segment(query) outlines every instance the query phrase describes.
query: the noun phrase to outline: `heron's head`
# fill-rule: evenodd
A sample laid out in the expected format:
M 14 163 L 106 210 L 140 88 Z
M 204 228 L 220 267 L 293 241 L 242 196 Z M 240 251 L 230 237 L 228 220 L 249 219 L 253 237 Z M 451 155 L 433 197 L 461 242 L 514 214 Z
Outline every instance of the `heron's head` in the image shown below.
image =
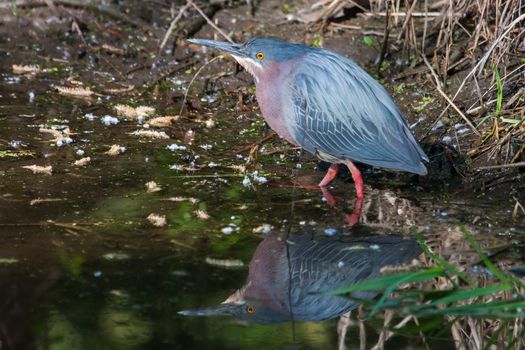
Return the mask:
M 251 323 L 271 323 L 287 321 L 291 317 L 286 313 L 280 312 L 273 307 L 271 300 L 259 300 L 252 298 L 247 298 L 246 293 L 246 286 L 237 291 L 233 294 L 221 304 L 205 308 L 190 310 L 179 311 L 178 314 L 185 316 L 209 317 L 218 316 L 233 316 L 236 320 Z
M 253 38 L 243 44 L 229 43 L 229 42 L 201 39 L 189 39 L 189 42 L 200 45 L 212 48 L 231 55 L 236 59 L 236 61 L 258 80 L 267 70 L 276 65 L 287 64 L 292 64 L 289 61 L 300 57 L 313 48 L 303 45 L 289 43 L 278 39 L 266 38 Z

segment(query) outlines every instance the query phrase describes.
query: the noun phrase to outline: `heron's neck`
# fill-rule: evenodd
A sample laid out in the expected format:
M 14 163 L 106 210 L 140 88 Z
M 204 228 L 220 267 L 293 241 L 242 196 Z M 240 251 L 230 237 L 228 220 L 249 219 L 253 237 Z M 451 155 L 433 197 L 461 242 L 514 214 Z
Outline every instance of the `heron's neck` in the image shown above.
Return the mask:
M 263 74 L 264 70 L 262 64 L 253 60 L 238 56 L 233 55 L 233 56 L 237 62 L 253 76 L 257 84 L 259 80 L 259 77 Z

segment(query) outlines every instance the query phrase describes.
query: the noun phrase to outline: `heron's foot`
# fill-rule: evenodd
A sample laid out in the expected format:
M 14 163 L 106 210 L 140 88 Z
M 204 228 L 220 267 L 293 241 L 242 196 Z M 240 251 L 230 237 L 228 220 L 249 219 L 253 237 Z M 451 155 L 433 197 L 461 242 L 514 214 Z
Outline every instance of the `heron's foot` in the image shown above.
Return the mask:
M 321 190 L 323 196 L 327 202 L 330 206 L 334 207 L 336 206 L 336 202 L 334 197 L 330 192 L 327 187 L 321 187 L 317 185 L 310 185 L 296 184 L 294 185 L 279 185 L 279 187 L 290 188 L 296 188 L 304 190 L 314 191 L 318 191 Z
M 363 198 L 361 198 L 357 197 L 354 210 L 352 214 L 345 216 L 345 220 L 348 224 L 351 227 L 359 223 L 361 215 L 362 206 L 363 202 Z
M 339 171 L 339 166 L 336 164 L 332 164 L 329 168 L 325 176 L 319 184 L 319 187 L 323 188 L 327 186 L 335 179 Z
M 323 195 L 327 203 L 328 204 L 333 207 L 336 207 L 336 201 L 334 197 L 328 189 L 327 187 L 317 187 L 320 188 Z

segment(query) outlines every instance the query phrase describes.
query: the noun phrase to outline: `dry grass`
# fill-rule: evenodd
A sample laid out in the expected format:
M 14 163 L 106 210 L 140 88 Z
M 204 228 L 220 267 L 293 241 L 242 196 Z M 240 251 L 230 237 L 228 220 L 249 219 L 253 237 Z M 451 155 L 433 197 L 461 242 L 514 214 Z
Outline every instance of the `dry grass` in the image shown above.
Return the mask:
M 447 112 L 448 107 L 452 107 L 463 119 L 470 118 L 480 136 L 479 142 L 471 147 L 467 154 L 474 162 L 498 164 L 514 163 L 524 159 L 525 105 L 524 83 L 525 73 L 523 58 L 525 50 L 525 2 L 521 0 L 443 0 L 436 1 L 423 0 L 396 0 L 391 3 L 393 13 L 405 13 L 403 17 L 393 16 L 391 23 L 398 28 L 397 37 L 402 40 L 404 51 L 408 54 L 414 54 L 423 61 L 431 61 L 429 69 L 437 79 L 433 82 L 438 89 L 455 79 L 461 83 L 448 89 L 449 97 L 442 94 L 448 105 L 440 117 Z M 384 0 L 372 0 L 372 13 L 385 11 L 390 1 Z M 454 103 L 461 95 L 461 100 L 470 102 L 457 109 Z M 439 12 L 438 16 L 425 16 L 425 14 Z M 421 15 L 414 16 L 416 12 Z

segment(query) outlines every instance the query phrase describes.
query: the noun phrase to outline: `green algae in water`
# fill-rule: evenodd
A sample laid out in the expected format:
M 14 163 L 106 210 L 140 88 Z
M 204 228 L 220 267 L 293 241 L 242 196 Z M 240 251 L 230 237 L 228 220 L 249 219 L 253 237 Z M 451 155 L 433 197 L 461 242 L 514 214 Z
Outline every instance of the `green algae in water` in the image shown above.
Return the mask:
M 25 150 L 19 151 L 13 151 L 7 150 L 5 151 L 0 151 L 0 159 L 18 159 L 28 157 L 34 157 L 35 155 L 33 152 Z
M 15 258 L 0 258 L 0 265 L 10 265 L 15 264 L 19 262 L 19 260 Z

